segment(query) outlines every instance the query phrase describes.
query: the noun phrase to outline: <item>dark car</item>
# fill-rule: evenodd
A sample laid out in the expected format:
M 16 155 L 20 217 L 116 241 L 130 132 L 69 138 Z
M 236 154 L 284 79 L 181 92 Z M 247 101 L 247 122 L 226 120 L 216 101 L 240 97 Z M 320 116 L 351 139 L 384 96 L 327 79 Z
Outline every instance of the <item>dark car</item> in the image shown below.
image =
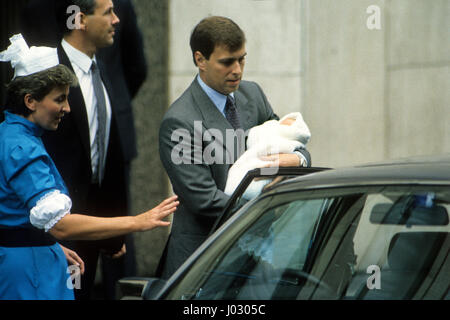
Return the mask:
M 450 155 L 429 158 L 418 158 L 346 168 L 327 170 L 311 168 L 308 175 L 308 169 L 296 168 L 280 169 L 279 177 L 270 177 L 261 194 L 251 201 L 244 200 L 244 189 L 249 186 L 249 180 L 243 182 L 232 198 L 222 217 L 218 220 L 215 231 L 208 239 L 178 270 L 168 281 L 140 279 L 142 299 L 254 300 L 285 299 L 449 299 L 450 269 L 449 253 L 450 165 Z M 256 170 L 249 175 L 250 179 L 268 179 L 258 175 Z M 123 279 L 122 289 L 129 288 L 129 280 Z M 285 179 L 297 175 L 301 177 Z

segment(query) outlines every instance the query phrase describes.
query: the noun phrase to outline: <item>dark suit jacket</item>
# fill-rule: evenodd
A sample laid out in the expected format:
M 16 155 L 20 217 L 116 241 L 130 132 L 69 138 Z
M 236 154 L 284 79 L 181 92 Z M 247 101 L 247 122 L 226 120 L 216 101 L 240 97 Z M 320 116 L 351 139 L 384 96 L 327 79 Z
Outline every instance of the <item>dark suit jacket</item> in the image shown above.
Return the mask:
M 57 0 L 28 0 L 22 7 L 20 17 L 20 31 L 29 46 L 43 46 L 56 47 L 63 35 L 61 30 L 59 28 L 56 17 L 57 5 Z
M 43 137 L 44 144 L 55 163 L 69 189 L 73 204 L 73 211 L 85 209 L 84 201 L 92 179 L 89 129 L 85 104 L 80 87 L 71 88 L 69 95 L 69 103 L 72 111 L 63 118 L 57 131 L 45 133 Z M 112 83 L 106 75 L 104 63 L 97 59 L 103 82 L 110 98 L 112 112 L 110 142 L 108 149 L 108 155 L 107 162 L 129 162 L 136 154 L 136 145 L 131 105 L 117 102 Z M 72 66 L 61 45 L 58 45 L 58 53 L 60 62 L 73 70 Z
M 137 24 L 136 13 L 130 0 L 113 0 L 114 4 L 114 10 L 121 22 L 116 26 L 114 41 L 114 45 L 108 47 L 99 49 L 97 56 L 101 58 L 107 67 L 107 71 L 114 87 L 119 92 L 118 97 L 127 104 L 129 104 L 129 100 L 135 96 L 145 79 L 147 74 L 147 66 L 143 48 L 144 48 L 142 36 Z M 63 5 L 56 0 L 29 0 L 22 9 L 20 18 L 21 32 L 29 46 L 44 46 L 57 47 L 63 36 L 62 32 L 59 28 L 55 13 L 61 11 L 58 6 Z
M 172 229 L 166 249 L 162 277 L 166 278 L 172 274 L 207 237 L 216 219 L 221 213 L 229 198 L 223 191 L 225 187 L 229 168 L 239 155 L 234 151 L 232 162 L 206 164 L 203 158 L 200 164 L 192 164 L 194 156 L 205 153 L 209 155 L 208 143 L 204 142 L 188 156 L 184 158 L 185 162 L 177 165 L 178 159 L 174 160 L 179 152 L 172 152 L 194 142 L 196 135 L 201 137 L 205 130 L 215 129 L 223 137 L 223 141 L 218 143 L 223 149 L 224 158 L 229 153 L 225 147 L 233 145 L 226 138 L 226 129 L 233 130 L 231 126 L 202 89 L 195 78 L 190 86 L 177 101 L 175 101 L 164 116 L 159 132 L 160 157 L 172 184 L 174 192 L 179 196 L 180 204 L 174 215 Z M 242 81 L 239 88 L 234 94 L 237 107 L 243 128 L 247 130 L 268 120 L 279 118 L 274 113 L 261 88 L 254 82 Z M 201 121 L 202 132 L 194 132 L 194 128 L 199 128 L 193 122 Z M 172 142 L 172 135 L 175 131 L 177 136 L 183 136 L 187 139 L 179 138 Z
M 113 45 L 99 50 L 97 56 L 100 57 L 107 67 L 107 71 L 115 89 L 118 93 L 117 98 L 120 104 L 129 104 L 130 99 L 134 98 L 147 76 L 147 65 L 144 53 L 144 46 L 142 36 L 137 24 L 136 14 L 130 0 L 114 0 L 115 11 L 121 22 L 116 26 L 116 30 Z

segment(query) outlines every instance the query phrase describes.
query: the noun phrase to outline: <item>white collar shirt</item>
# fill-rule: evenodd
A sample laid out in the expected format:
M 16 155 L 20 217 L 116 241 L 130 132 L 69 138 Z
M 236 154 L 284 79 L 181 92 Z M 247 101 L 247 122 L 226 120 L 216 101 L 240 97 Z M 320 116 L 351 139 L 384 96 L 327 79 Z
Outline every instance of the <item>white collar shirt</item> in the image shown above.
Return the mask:
M 225 110 L 227 96 L 222 94 L 208 86 L 201 78 L 200 75 L 197 75 L 197 80 L 200 86 L 221 113 L 226 119 Z M 229 94 L 234 98 L 234 92 L 233 92 Z
M 95 141 L 98 124 L 96 102 L 97 100 L 94 91 L 92 79 L 92 73 L 91 69 L 92 61 L 96 61 L 96 56 L 92 59 L 84 53 L 75 48 L 63 39 L 61 43 L 63 48 L 67 55 L 71 63 L 78 80 L 84 100 L 86 109 L 87 118 L 89 127 L 91 158 L 91 162 L 93 177 L 97 177 L 98 160 L 99 156 L 97 143 Z M 104 84 L 102 82 L 106 105 L 106 116 L 105 151 L 104 153 L 106 158 L 107 149 L 108 147 L 112 113 L 110 100 Z

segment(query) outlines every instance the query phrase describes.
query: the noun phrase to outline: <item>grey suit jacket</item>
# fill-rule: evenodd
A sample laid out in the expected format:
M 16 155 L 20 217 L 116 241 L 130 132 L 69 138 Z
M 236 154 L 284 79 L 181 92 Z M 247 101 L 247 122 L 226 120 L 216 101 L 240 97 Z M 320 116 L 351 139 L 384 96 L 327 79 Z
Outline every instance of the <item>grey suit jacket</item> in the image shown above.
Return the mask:
M 164 279 L 172 274 L 195 250 L 207 237 L 216 219 L 224 208 L 229 198 L 223 191 L 225 187 L 229 168 L 240 155 L 232 147 L 231 139 L 226 135 L 234 130 L 199 85 L 196 78 L 189 87 L 171 106 L 163 118 L 159 134 L 159 145 L 160 157 L 172 184 L 174 192 L 178 195 L 180 204 L 174 215 L 172 230 L 162 263 L 162 275 Z M 242 126 L 245 131 L 268 120 L 279 118 L 274 113 L 261 88 L 254 82 L 242 81 L 239 88 L 234 95 Z M 225 161 L 211 161 L 206 158 L 212 154 L 216 160 L 221 158 Z

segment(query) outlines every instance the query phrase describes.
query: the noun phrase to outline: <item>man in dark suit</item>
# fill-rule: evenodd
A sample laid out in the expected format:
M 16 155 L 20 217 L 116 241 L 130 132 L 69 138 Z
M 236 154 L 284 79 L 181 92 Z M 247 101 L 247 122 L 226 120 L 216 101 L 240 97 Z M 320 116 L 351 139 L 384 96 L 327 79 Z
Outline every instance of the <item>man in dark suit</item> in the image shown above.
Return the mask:
M 199 69 L 199 73 L 187 90 L 171 106 L 164 117 L 160 129 L 160 157 L 180 202 L 177 214 L 174 219 L 170 236 L 159 268 L 163 278 L 168 278 L 195 250 L 207 237 L 216 219 L 222 211 L 229 198 L 223 191 L 225 187 L 229 168 L 245 149 L 245 131 L 268 120 L 278 119 L 260 87 L 255 83 L 242 80 L 246 53 L 244 33 L 232 20 L 222 17 L 210 17 L 202 20 L 193 30 L 190 41 L 194 62 Z M 274 165 L 286 166 L 311 165 L 310 155 L 305 149 L 299 149 L 296 153 L 279 155 Z
M 131 0 L 113 0 L 114 10 L 120 20 L 119 24 L 115 26 L 115 30 L 114 43 L 110 46 L 98 49 L 98 54 L 99 60 L 103 62 L 106 68 L 107 76 L 110 80 L 112 90 L 114 94 L 113 103 L 114 106 L 120 106 L 120 110 L 125 110 L 130 118 L 126 120 L 127 126 L 131 125 L 127 131 L 125 127 L 120 131 L 120 135 L 127 135 L 135 132 L 133 115 L 131 102 L 137 94 L 147 76 L 147 65 L 144 53 L 144 46 L 141 32 L 138 27 L 136 14 Z M 106 254 L 101 254 L 102 279 L 103 289 L 105 298 L 111 300 L 115 299 L 115 286 L 118 279 L 128 276 L 135 276 L 137 271 L 136 266 L 133 235 L 125 235 L 126 251 L 126 255 L 121 257 L 112 259 Z M 120 188 L 127 191 L 126 200 L 127 212 L 129 212 L 131 197 L 129 193 L 130 177 L 129 171 L 131 166 L 127 165 L 126 172 L 126 179 L 125 184 Z M 130 136 L 126 138 L 130 144 L 135 145 L 136 141 L 134 137 Z
M 134 98 L 145 79 L 147 75 L 147 63 L 144 55 L 142 34 L 138 28 L 136 14 L 131 0 L 113 0 L 114 10 L 120 21 L 115 30 L 114 43 L 110 46 L 98 49 L 98 55 L 103 61 L 110 76 L 112 83 L 119 92 L 118 96 L 123 98 L 129 104 L 130 97 Z M 60 0 L 29 0 L 22 9 L 20 22 L 21 32 L 29 46 L 43 46 L 56 47 L 60 42 L 63 35 L 60 27 L 56 18 L 56 10 L 60 11 Z
M 59 170 L 69 190 L 72 199 L 74 211 L 111 216 L 125 215 L 128 211 L 129 162 L 137 155 L 135 133 L 129 93 L 124 94 L 123 90 L 128 90 L 121 84 L 117 84 L 109 78 L 114 76 L 107 72 L 105 64 L 97 54 L 99 49 L 113 45 L 115 31 L 120 21 L 114 11 L 114 6 L 111 0 L 97 0 L 83 1 L 74 0 L 70 1 L 59 1 L 56 11 L 59 24 L 66 28 L 63 39 L 58 46 L 59 63 L 65 64 L 75 72 L 79 82 L 79 86 L 71 90 L 69 97 L 71 112 L 61 123 L 58 131 L 43 135 L 44 144 Z M 94 281 L 100 250 L 119 258 L 125 251 L 123 236 L 98 242 L 80 241 L 65 243 L 69 247 L 74 249 L 85 262 L 85 272 L 81 282 L 81 289 L 75 291 L 76 299 L 89 299 Z M 80 23 L 71 26 L 68 22 L 72 13 L 65 10 L 71 5 L 77 5 L 80 11 L 72 21 Z

